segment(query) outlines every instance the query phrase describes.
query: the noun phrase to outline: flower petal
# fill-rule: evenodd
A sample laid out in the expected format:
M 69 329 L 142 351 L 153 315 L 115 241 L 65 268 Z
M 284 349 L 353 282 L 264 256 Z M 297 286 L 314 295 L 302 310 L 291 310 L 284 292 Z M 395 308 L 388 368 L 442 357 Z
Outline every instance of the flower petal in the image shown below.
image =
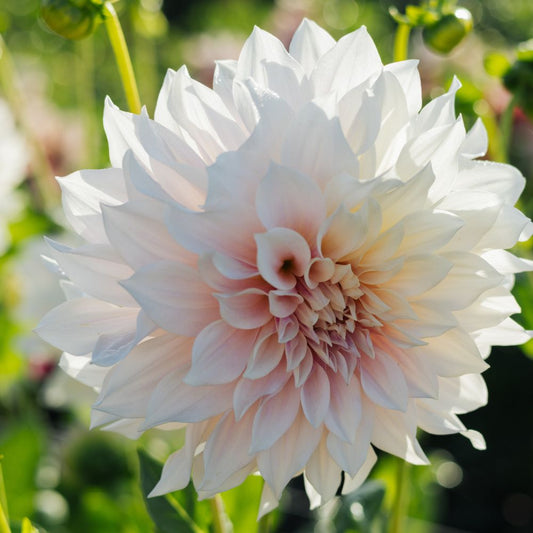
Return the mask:
M 121 283 L 139 303 L 147 314 L 154 322 L 168 331 L 181 335 L 194 336 L 210 323 L 220 318 L 217 302 L 201 279 L 197 271 L 186 265 L 177 262 L 159 261 L 148 265 L 137 270 L 134 275 Z
M 300 403 L 299 392 L 289 381 L 280 392 L 269 397 L 263 400 L 254 418 L 252 434 L 252 440 L 249 453 L 255 453 L 270 448 L 292 425 L 297 415 Z
M 319 227 L 325 217 L 325 208 L 323 196 L 318 186 L 306 176 L 295 171 L 272 163 L 268 171 L 257 187 L 256 207 L 259 218 L 266 228 L 283 227 L 291 229 L 303 236 L 311 243 L 314 239 Z
M 268 323 L 272 318 L 269 307 L 269 301 L 268 294 L 263 290 L 254 288 L 250 288 L 231 294 L 217 294 L 216 296 L 220 305 L 220 314 L 225 321 L 230 325 L 236 328 L 243 329 L 253 329 L 258 328 Z
M 293 288 L 296 284 L 296 276 L 302 276 L 306 270 L 311 258 L 311 253 L 308 244 L 304 238 L 293 230 L 286 228 L 274 228 L 266 232 L 254 235 L 257 245 L 257 266 L 262 277 L 277 289 L 288 290 Z
M 212 323 L 202 330 L 195 339 L 192 349 L 192 367 L 183 382 L 193 386 L 222 384 L 234 381 L 243 371 L 250 357 L 258 332 L 236 329 L 229 327 L 225 321 L 221 320 Z
M 311 74 L 318 60 L 330 49 L 335 45 L 335 40 L 323 29 L 315 23 L 306 18 L 304 18 L 293 35 L 290 45 L 289 50 L 290 55 L 298 61 L 302 66 L 307 76 Z

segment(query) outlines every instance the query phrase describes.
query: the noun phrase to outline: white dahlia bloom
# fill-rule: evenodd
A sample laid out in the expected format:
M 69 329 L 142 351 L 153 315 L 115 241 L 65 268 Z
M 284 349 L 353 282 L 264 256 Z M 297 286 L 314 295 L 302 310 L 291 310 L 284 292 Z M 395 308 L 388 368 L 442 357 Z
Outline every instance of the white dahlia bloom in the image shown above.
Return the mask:
M 150 428 L 169 427 L 184 430 L 184 446 L 169 457 L 153 495 L 181 489 L 192 479 L 201 498 L 238 486 L 250 473 L 258 472 L 266 481 L 260 513 L 275 506 L 289 480 L 303 472 L 313 506 L 333 498 L 345 471 L 345 492 L 362 483 L 375 461 L 375 446 L 418 465 L 428 462 L 416 438 L 417 427 L 434 434 L 463 433 L 482 448 L 482 436 L 466 429 L 457 416 L 486 404 L 487 392 L 481 375 L 491 346 L 523 343 L 530 335 L 509 317 L 520 310 L 510 292 L 515 272 L 532 269 L 531 264 L 502 250 L 529 236 L 532 224 L 514 205 L 525 183 L 521 173 L 511 166 L 474 160 L 486 152 L 487 136 L 480 120 L 468 133 L 453 107 L 459 83 L 421 109 L 421 89 L 416 60 L 384 65 L 365 27 L 337 41 L 315 24 L 304 19 L 287 51 L 276 38 L 256 27 L 236 61 L 218 61 L 212 90 L 191 79 L 185 67 L 167 74 L 153 118 L 122 112 L 108 101 L 104 118 L 113 168 L 78 172 L 60 180 L 66 217 L 86 243 L 75 249 L 51 242 L 52 255 L 70 282 L 64 280 L 68 301 L 51 311 L 38 328 L 42 337 L 65 351 L 62 366 L 72 375 L 100 390 L 93 411 L 93 424 L 135 436 Z

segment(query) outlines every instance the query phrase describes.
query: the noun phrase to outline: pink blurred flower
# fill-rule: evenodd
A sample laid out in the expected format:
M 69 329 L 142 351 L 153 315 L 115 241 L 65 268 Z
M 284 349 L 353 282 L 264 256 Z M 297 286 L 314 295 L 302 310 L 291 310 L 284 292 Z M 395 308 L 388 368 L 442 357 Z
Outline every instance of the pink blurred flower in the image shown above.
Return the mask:
M 190 78 L 185 67 L 167 74 L 153 119 L 126 113 L 107 102 L 104 122 L 110 145 L 111 169 L 78 172 L 60 180 L 66 217 L 86 244 L 72 249 L 51 241 L 51 253 L 70 282 L 64 282 L 68 300 L 43 318 L 38 333 L 65 352 L 61 363 L 67 372 L 101 391 L 93 410 L 93 424 L 135 436 L 152 427 L 183 428 L 186 444 L 169 457 L 154 495 L 186 487 L 191 476 L 201 498 L 235 487 L 256 470 L 266 479 L 260 513 L 273 509 L 290 479 L 303 471 L 312 506 L 333 498 L 345 471 L 345 492 L 363 482 L 376 459 L 374 446 L 419 465 L 428 462 L 416 438 L 417 427 L 435 434 L 462 433 L 481 449 L 484 438 L 464 426 L 457 416 L 486 404 L 487 394 L 481 373 L 492 344 L 521 344 L 530 336 L 508 316 L 520 310 L 510 292 L 515 272 L 532 269 L 532 264 L 503 251 L 531 234 L 531 221 L 513 207 L 525 183 L 519 171 L 510 166 L 474 160 L 486 151 L 487 137 L 480 121 L 466 134 L 462 119 L 455 116 L 453 102 L 459 83 L 421 109 L 421 92 L 416 60 L 383 66 L 365 27 L 335 42 L 323 29 L 304 19 L 288 50 L 273 36 L 256 28 L 245 44 L 238 60 L 217 62 L 213 91 Z

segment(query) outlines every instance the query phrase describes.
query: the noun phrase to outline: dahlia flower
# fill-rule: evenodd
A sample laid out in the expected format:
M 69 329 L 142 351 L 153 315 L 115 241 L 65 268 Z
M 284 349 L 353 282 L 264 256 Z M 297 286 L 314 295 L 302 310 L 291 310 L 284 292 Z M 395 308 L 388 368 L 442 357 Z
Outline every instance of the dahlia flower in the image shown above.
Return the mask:
M 313 507 L 333 498 L 345 471 L 343 491 L 350 491 L 364 480 L 376 460 L 375 447 L 419 465 L 428 461 L 416 438 L 417 428 L 433 434 L 462 433 L 481 449 L 483 436 L 466 428 L 457 416 L 486 404 L 487 392 L 481 373 L 492 345 L 520 344 L 530 337 L 510 316 L 520 310 L 510 292 L 514 273 L 533 269 L 532 264 L 503 250 L 532 234 L 530 221 L 514 207 L 525 181 L 513 166 L 474 160 L 487 150 L 487 135 L 480 120 L 468 131 L 453 109 L 458 82 L 423 108 L 416 60 L 384 65 L 364 26 L 337 41 L 316 24 L 304 19 L 287 50 L 275 37 L 257 27 L 244 45 L 238 61 L 218 61 L 212 90 L 190 78 L 186 68 L 168 72 L 153 117 L 122 112 L 108 100 L 104 117 L 112 169 L 80 171 L 60 179 L 66 218 L 85 243 L 75 249 L 50 241 L 51 254 L 63 273 L 67 301 L 47 314 L 37 329 L 43 338 L 63 350 L 62 366 L 69 374 L 99 390 L 91 423 L 134 437 L 153 427 L 184 431 L 184 446 L 169 456 L 154 495 L 184 488 L 191 477 L 201 499 L 232 488 L 257 471 L 266 481 L 259 514 L 272 510 L 290 479 L 302 473 Z

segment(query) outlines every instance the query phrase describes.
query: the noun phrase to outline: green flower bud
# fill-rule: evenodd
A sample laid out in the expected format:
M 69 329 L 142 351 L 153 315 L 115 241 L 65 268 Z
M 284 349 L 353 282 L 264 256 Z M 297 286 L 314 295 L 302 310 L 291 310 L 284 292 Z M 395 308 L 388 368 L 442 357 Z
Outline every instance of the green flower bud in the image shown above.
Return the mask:
M 453 50 L 472 29 L 473 25 L 471 12 L 464 8 L 457 8 L 451 13 L 446 13 L 434 23 L 424 27 L 423 36 L 425 43 L 433 50 L 442 54 L 447 54 Z
M 96 0 L 42 0 L 41 13 L 41 17 L 50 29 L 61 36 L 68 39 L 77 40 L 91 35 L 102 20 L 102 11 L 103 3 Z

